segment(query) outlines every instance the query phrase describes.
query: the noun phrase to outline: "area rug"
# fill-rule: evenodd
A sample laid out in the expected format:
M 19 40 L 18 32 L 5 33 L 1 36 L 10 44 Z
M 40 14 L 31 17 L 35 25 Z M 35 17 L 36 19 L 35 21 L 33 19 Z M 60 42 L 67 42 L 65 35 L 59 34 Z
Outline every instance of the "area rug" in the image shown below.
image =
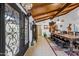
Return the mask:
M 65 51 L 65 53 L 66 53 L 70 56 L 79 56 L 79 51 L 72 51 L 74 52 L 69 51 Z

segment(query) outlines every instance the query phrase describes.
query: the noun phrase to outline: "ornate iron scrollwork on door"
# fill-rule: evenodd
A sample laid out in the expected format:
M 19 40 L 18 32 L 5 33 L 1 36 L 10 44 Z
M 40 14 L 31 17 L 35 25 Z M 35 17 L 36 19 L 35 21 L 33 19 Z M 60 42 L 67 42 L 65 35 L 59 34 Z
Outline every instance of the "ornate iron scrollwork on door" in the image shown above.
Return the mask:
M 5 44 L 6 42 L 5 47 L 5 55 L 16 55 L 19 51 L 19 40 L 20 42 L 19 37 L 19 13 L 17 11 L 7 4 L 5 4 Z

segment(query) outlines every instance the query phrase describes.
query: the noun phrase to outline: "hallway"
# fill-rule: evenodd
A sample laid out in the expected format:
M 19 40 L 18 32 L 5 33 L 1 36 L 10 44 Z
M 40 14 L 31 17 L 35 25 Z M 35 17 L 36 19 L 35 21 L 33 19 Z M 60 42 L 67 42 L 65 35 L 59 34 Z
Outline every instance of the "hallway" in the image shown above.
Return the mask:
M 0 6 L 0 56 L 79 56 L 79 19 L 78 21 L 79 17 L 79 3 L 10 3 L 12 4 L 6 3 L 1 3 Z M 33 43 L 35 44 L 33 46 L 32 43 L 34 40 L 38 41 Z
M 47 40 L 42 37 L 40 37 L 35 45 L 30 48 L 28 48 L 28 50 L 26 52 L 24 56 L 56 56 L 56 54 L 59 55 L 63 55 L 61 56 L 65 55 L 66 57 L 67 54 L 61 51 L 59 53 L 56 49 L 55 53 L 51 48 L 47 41 Z M 54 43 L 53 45 L 55 45 Z

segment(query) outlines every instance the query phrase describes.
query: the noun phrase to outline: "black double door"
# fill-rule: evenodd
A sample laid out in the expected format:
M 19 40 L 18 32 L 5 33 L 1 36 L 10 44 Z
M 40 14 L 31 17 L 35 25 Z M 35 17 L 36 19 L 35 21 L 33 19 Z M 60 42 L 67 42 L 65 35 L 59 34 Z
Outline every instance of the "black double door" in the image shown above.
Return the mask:
M 16 4 L 0 4 L 0 29 L 1 27 L 0 32 L 0 55 L 6 55 L 7 56 L 14 55 L 12 56 L 17 55 L 23 55 L 25 51 L 28 47 L 28 42 L 29 44 L 28 37 L 28 18 L 24 15 L 26 14 L 22 14 L 24 13 L 18 8 Z M 25 34 L 25 33 L 26 29 L 27 31 L 26 35 Z M 27 25 L 25 24 L 27 23 Z M 26 20 L 26 23 L 25 22 Z M 27 38 L 26 36 L 27 35 Z

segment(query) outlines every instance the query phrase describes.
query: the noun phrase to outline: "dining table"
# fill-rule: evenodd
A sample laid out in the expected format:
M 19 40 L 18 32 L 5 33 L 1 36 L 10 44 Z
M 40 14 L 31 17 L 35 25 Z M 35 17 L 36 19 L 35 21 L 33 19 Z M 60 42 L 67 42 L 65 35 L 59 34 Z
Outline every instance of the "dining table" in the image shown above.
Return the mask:
M 79 39 L 79 36 L 74 34 L 73 35 L 67 34 L 66 34 L 54 33 L 55 35 L 59 35 L 60 37 L 64 37 L 65 39 L 70 41 L 70 46 L 68 47 L 70 47 L 69 51 L 72 52 L 73 52 L 73 44 L 74 40 Z
M 65 35 L 60 35 L 66 38 L 66 40 L 69 40 L 70 42 L 70 51 L 73 51 L 73 42 L 77 39 L 79 39 L 79 36 L 74 35 L 64 34 Z

